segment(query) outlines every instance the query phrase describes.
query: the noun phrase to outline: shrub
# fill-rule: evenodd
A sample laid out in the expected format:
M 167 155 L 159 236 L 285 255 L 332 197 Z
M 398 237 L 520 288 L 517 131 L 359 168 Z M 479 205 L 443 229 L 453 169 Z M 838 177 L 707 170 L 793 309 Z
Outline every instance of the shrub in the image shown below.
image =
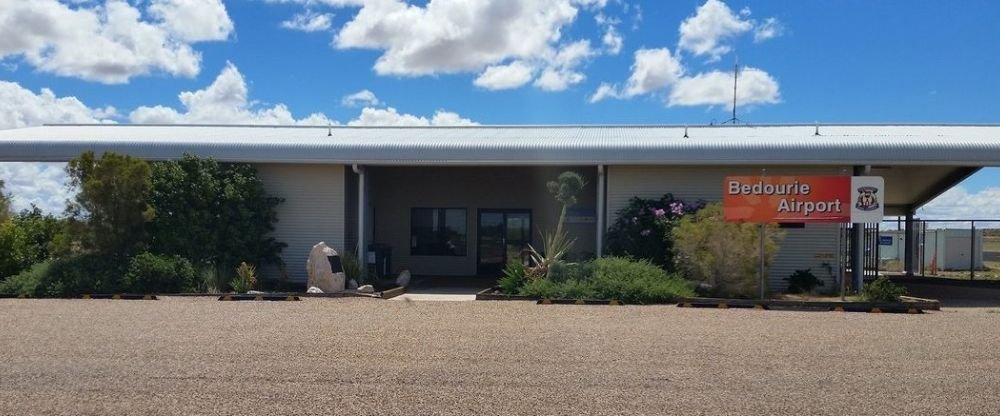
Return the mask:
M 693 215 L 683 217 L 673 230 L 675 259 L 678 269 L 688 278 L 698 282 L 709 289 L 715 295 L 726 297 L 752 297 L 759 287 L 759 246 L 760 229 L 758 224 L 725 222 L 721 204 L 711 204 L 698 211 Z M 776 239 L 781 238 L 779 231 L 775 225 L 771 224 L 767 226 L 765 241 L 765 265 L 770 265 L 777 252 Z
M 884 276 L 882 276 L 864 287 L 862 298 L 869 302 L 897 302 L 901 300 L 900 297 L 906 294 L 906 290 L 901 286 L 894 284 Z
M 151 253 L 142 253 L 133 257 L 130 261 L 124 281 L 124 287 L 130 291 L 141 293 L 173 293 L 194 291 L 195 287 L 195 273 L 194 269 L 189 261 L 178 256 L 159 255 Z
M 554 282 L 548 279 L 543 278 L 530 280 L 522 287 L 519 294 L 521 295 L 539 298 L 564 298 L 563 284 Z
M 648 261 L 613 257 L 608 257 L 574 265 L 563 265 L 561 280 L 548 278 L 528 280 L 518 293 L 522 295 L 543 298 L 596 299 L 616 299 L 628 303 L 640 304 L 658 302 L 666 302 L 695 295 L 690 283 L 679 277 L 669 274 Z
M 34 265 L 30 268 L 14 276 L 12 276 L 0 283 L 0 294 L 35 296 L 42 294 L 39 287 L 43 279 L 49 272 L 52 262 L 53 261 L 49 260 Z
M 817 286 L 824 286 L 824 282 L 816 277 L 811 271 L 811 269 L 806 269 L 804 270 L 797 270 L 784 280 L 788 282 L 788 286 L 786 290 L 789 293 L 807 293 L 812 292 Z
M 250 265 L 245 262 L 242 262 L 236 269 L 236 277 L 231 281 L 230 285 L 235 292 L 240 293 L 245 293 L 255 288 L 257 281 L 256 270 L 254 266 Z
M 343 270 L 346 280 L 353 280 L 360 285 L 368 284 L 366 277 L 361 272 L 361 265 L 355 253 L 353 251 L 342 253 L 340 257 Z
M 608 232 L 608 252 L 614 256 L 629 257 L 648 260 L 654 264 L 668 270 L 673 270 L 674 266 L 672 251 L 672 231 L 678 219 L 683 216 L 694 212 L 704 206 L 703 202 L 689 203 L 674 198 L 671 194 L 666 194 L 658 199 L 646 199 L 635 197 L 629 201 L 629 205 L 618 212 L 617 217 Z
M 591 283 L 596 297 L 602 299 L 617 299 L 627 303 L 635 303 L 639 304 L 657 302 L 669 302 L 681 297 L 687 297 L 694 296 L 694 292 L 689 282 L 677 276 L 668 273 L 647 260 L 634 260 L 617 257 L 607 257 L 595 260 L 592 265 Z
M 518 260 L 512 260 L 507 265 L 503 271 L 503 275 L 498 281 L 498 285 L 502 293 L 509 294 L 517 294 L 522 287 L 528 282 L 527 270 L 523 263 Z
M 94 254 L 83 254 L 61 258 L 54 260 L 44 274 L 38 286 L 37 295 L 60 296 L 78 296 L 83 294 L 106 293 L 113 293 L 123 291 L 122 270 L 114 261 L 105 256 Z

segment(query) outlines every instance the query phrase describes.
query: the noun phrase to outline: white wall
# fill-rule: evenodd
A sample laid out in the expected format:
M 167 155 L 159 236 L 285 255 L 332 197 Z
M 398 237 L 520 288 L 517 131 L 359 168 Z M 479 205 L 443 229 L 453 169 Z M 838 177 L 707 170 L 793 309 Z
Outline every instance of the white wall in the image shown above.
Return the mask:
M 256 165 L 260 177 L 269 193 L 275 196 L 284 198 L 285 202 L 278 206 L 278 222 L 272 236 L 288 245 L 282 252 L 288 278 L 293 281 L 307 281 L 306 261 L 313 245 L 322 240 L 339 252 L 343 251 L 345 240 L 345 194 L 344 165 L 264 164 Z M 275 270 L 264 270 L 263 273 L 280 273 Z

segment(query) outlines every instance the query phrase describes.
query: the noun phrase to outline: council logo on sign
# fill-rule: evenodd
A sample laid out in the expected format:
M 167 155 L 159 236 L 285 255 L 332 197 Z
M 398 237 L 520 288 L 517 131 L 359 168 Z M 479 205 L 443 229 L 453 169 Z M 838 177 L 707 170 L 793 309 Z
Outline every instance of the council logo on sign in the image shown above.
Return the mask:
M 858 193 L 856 205 L 854 207 L 862 211 L 872 211 L 876 210 L 880 207 L 877 194 L 878 192 L 878 188 L 873 186 L 863 186 L 856 189 Z

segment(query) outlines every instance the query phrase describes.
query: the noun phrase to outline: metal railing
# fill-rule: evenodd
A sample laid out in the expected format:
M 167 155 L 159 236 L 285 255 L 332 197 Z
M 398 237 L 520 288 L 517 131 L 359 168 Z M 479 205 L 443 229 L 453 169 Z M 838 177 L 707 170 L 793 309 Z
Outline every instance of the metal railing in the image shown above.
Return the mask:
M 1000 280 L 1000 219 L 933 219 L 931 220 L 914 220 L 915 235 L 913 251 L 915 255 L 913 273 L 922 276 L 972 280 L 981 279 Z M 887 273 L 905 273 L 904 267 L 905 239 L 904 232 L 905 222 L 900 219 L 883 221 L 878 228 L 877 255 L 879 271 Z

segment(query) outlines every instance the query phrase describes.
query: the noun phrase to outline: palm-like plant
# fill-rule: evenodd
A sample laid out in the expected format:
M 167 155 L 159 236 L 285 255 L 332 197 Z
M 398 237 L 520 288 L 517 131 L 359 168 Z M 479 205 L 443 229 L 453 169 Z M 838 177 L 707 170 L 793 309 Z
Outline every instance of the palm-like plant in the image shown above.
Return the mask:
M 542 238 L 543 252 L 539 252 L 536 248 L 529 244 L 529 256 L 534 266 L 529 271 L 530 276 L 538 278 L 547 276 L 548 271 L 553 264 L 562 260 L 569 252 L 575 243 L 576 239 L 570 237 L 563 227 L 568 208 L 578 203 L 577 196 L 587 183 L 579 173 L 567 171 L 560 174 L 556 180 L 548 182 L 547 186 L 550 192 L 562 205 L 555 231 L 546 233 L 539 232 Z

